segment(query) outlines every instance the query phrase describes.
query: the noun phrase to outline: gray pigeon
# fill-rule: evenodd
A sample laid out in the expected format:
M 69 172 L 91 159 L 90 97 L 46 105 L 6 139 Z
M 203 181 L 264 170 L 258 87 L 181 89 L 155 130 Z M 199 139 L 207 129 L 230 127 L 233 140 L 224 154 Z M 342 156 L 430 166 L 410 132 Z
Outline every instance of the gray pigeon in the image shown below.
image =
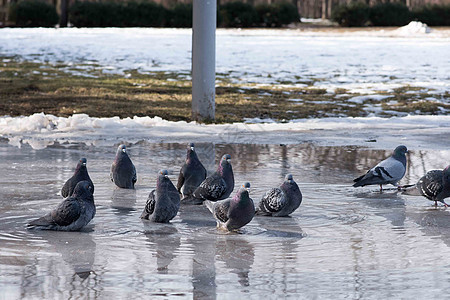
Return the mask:
M 249 196 L 250 183 L 247 182 L 241 187 L 233 198 L 215 202 L 206 200 L 204 202 L 207 207 L 212 213 L 217 222 L 217 228 L 224 229 L 230 231 L 237 230 L 250 222 L 253 218 L 255 214 L 255 209 L 253 201 Z
M 273 188 L 266 192 L 260 201 L 257 208 L 257 214 L 267 216 L 282 217 L 287 216 L 296 210 L 300 205 L 302 201 L 302 194 L 298 186 L 294 180 L 292 174 L 287 174 L 284 181 L 279 188 Z
M 442 203 L 448 208 L 448 204 L 445 203 L 444 199 L 450 197 L 450 165 L 443 170 L 432 170 L 428 172 L 417 182 L 416 187 L 419 191 L 421 195 L 432 201 L 436 201 L 435 202 L 436 207 L 438 201 Z
M 185 163 L 180 170 L 177 186 L 177 190 L 182 194 L 182 198 L 189 197 L 195 190 L 205 179 L 207 175 L 207 171 L 199 160 L 195 151 L 194 144 L 190 142 L 188 149 Z
M 122 143 L 117 150 L 115 159 L 111 167 L 110 177 L 112 182 L 114 182 L 117 186 L 121 188 L 134 189 L 134 186 L 137 180 L 137 176 L 135 167 L 131 160 L 126 152 L 126 146 Z
M 89 181 L 81 181 L 76 186 L 72 195 L 61 202 L 56 208 L 46 215 L 29 223 L 27 228 L 31 229 L 56 230 L 63 231 L 78 231 L 89 223 L 95 215 L 96 211 L 93 194 L 93 187 Z
M 396 147 L 392 155 L 388 158 L 382 161 L 372 168 L 365 174 L 355 179 L 353 187 L 357 187 L 369 185 L 373 185 L 380 184 L 380 191 L 382 191 L 382 184 L 391 184 L 397 186 L 398 181 L 402 179 L 405 174 L 406 170 L 406 154 L 408 151 L 406 147 L 401 145 Z
M 194 198 L 198 202 L 195 204 L 201 204 L 205 200 L 216 201 L 226 199 L 230 195 L 234 188 L 234 177 L 232 167 L 230 162 L 231 158 L 230 154 L 226 154 L 222 156 L 222 157 L 216 172 L 206 178 L 193 193 L 191 198 Z
M 81 158 L 78 163 L 76 167 L 75 171 L 72 177 L 66 181 L 64 185 L 61 190 L 61 195 L 65 198 L 71 196 L 77 183 L 81 181 L 87 181 L 91 184 L 92 188 L 92 193 L 94 193 L 94 186 L 92 181 L 89 176 L 86 166 L 87 162 L 86 158 Z
M 147 200 L 144 210 L 141 215 L 140 218 L 149 220 L 154 222 L 163 223 L 167 223 L 177 215 L 179 209 L 180 203 L 180 196 L 177 190 L 168 177 L 168 173 L 167 170 L 161 170 L 158 175 L 156 189 L 151 191 Z

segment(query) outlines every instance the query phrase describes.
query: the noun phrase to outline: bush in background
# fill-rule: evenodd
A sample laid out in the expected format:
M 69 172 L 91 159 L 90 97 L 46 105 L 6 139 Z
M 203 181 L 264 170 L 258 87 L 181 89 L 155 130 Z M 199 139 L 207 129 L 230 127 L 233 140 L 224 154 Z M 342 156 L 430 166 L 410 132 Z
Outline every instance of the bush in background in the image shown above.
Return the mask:
M 70 7 L 69 14 L 69 19 L 72 24 L 77 27 L 161 27 L 166 25 L 167 14 L 167 10 L 162 6 L 152 2 L 130 2 L 126 3 L 104 2 L 76 2 Z
M 172 9 L 168 10 L 168 26 L 170 27 L 181 28 L 188 28 L 192 27 L 192 20 L 193 8 L 192 4 L 188 4 L 178 3 Z
M 430 26 L 450 26 L 450 5 L 433 5 L 429 6 L 425 6 L 412 10 L 412 18 L 419 21 L 425 23 Z
M 259 17 L 258 21 L 258 25 L 264 27 L 280 27 L 300 20 L 300 16 L 296 7 L 291 3 L 285 2 L 280 3 L 266 4 L 257 5 L 255 8 L 257 13 Z
M 357 27 L 366 26 L 369 20 L 370 14 L 370 7 L 366 4 L 362 2 L 353 2 L 353 3 L 341 5 L 332 11 L 331 19 L 339 24 L 339 25 L 349 27 Z
M 11 5 L 10 10 L 9 16 L 11 21 L 15 22 L 15 25 L 21 27 L 52 27 L 56 25 L 59 21 L 59 17 L 54 6 L 44 2 L 38 1 L 22 1 Z
M 403 26 L 408 24 L 411 20 L 411 15 L 409 10 L 407 6 L 400 2 L 389 2 L 385 3 L 381 3 L 377 4 L 370 8 L 370 21 L 372 25 L 377 26 Z
M 258 22 L 258 17 L 255 10 L 253 6 L 249 4 L 240 2 L 229 2 L 219 7 L 218 25 L 221 27 L 234 27 L 245 28 L 254 26 Z

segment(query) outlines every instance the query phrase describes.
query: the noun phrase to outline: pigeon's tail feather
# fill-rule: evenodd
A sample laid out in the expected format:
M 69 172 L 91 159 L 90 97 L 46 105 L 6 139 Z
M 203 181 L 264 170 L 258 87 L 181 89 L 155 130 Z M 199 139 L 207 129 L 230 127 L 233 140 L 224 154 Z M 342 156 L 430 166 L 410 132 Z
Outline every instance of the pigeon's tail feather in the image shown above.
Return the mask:
M 210 212 L 214 214 L 214 203 L 216 203 L 208 200 L 206 200 L 202 203 L 204 203 L 207 208 L 208 208 Z
M 357 183 L 358 182 L 362 180 L 366 175 L 365 173 L 364 175 L 362 175 L 359 177 L 354 179 L 353 181 Z
M 422 196 L 422 195 L 419 189 L 414 185 L 411 187 L 409 187 L 402 189 L 402 194 L 414 196 Z
M 150 214 L 146 212 L 145 208 L 144 211 L 141 213 L 140 218 L 143 219 L 147 219 L 148 221 Z
M 182 198 L 180 203 L 182 204 L 193 205 L 200 205 L 204 202 L 202 201 L 204 200 L 196 198 L 192 195 L 186 195 L 186 196 Z
M 30 229 L 42 227 L 49 227 L 55 225 L 55 223 L 46 216 L 45 216 L 38 219 L 34 220 L 27 224 L 27 228 Z

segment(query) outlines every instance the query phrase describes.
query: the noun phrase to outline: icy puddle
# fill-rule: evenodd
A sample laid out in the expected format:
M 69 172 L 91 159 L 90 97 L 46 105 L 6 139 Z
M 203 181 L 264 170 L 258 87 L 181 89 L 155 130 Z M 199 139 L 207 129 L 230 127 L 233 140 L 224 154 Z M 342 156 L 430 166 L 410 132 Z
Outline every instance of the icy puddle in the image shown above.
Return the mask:
M 4 139 L 0 144 L 0 166 L 3 175 L 0 179 L 0 299 L 93 299 L 118 298 L 241 299 L 281 298 L 289 295 L 295 299 L 327 298 L 332 299 L 439 298 L 450 289 L 450 209 L 434 208 L 431 202 L 423 198 L 403 195 L 391 189 L 379 194 L 377 187 L 353 189 L 351 180 L 391 153 L 392 149 L 380 150 L 351 147 L 328 147 L 305 143 L 290 145 L 196 144 L 199 156 L 209 171 L 215 170 L 215 162 L 225 153 L 231 154 L 236 183 L 252 182 L 251 196 L 256 202 L 267 189 L 280 183 L 286 173 L 292 173 L 303 193 L 303 204 L 290 218 L 273 218 L 257 217 L 238 234 L 224 234 L 217 231 L 212 217 L 204 206 L 183 206 L 171 224 L 155 224 L 141 221 L 139 217 L 149 193 L 154 186 L 158 169 L 167 168 L 174 183 L 185 156 L 186 144 L 160 144 L 141 142 L 129 145 L 129 153 L 137 168 L 138 181 L 136 190 L 119 190 L 109 181 L 109 169 L 115 154 L 116 146 L 87 146 L 83 144 L 56 144 L 37 151 L 25 144 L 20 148 L 9 145 Z M 46 213 L 61 201 L 59 191 L 81 157 L 88 158 L 88 170 L 95 185 L 96 216 L 83 232 L 26 231 L 25 226 L 27 222 Z M 427 170 L 443 167 L 448 164 L 449 151 L 413 151 L 408 155 L 408 171 L 402 183 L 413 183 Z

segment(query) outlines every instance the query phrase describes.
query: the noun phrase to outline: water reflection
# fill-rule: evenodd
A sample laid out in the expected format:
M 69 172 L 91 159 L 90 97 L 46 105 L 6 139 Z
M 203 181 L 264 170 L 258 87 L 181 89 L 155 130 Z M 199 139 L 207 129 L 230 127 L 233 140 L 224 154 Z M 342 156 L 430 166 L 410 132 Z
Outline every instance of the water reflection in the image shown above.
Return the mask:
M 0 180 L 0 237 L 3 246 L 0 255 L 1 285 L 10 287 L 9 292 L 0 288 L 0 298 L 106 298 L 114 295 L 119 298 L 134 297 L 182 297 L 198 299 L 284 297 L 288 294 L 294 298 L 406 298 L 437 297 L 450 287 L 450 261 L 445 254 L 450 246 L 450 210 L 435 209 L 427 199 L 400 194 L 393 190 L 378 191 L 378 187 L 352 188 L 352 179 L 392 153 L 391 149 L 378 150 L 355 147 L 324 147 L 308 143 L 293 145 L 267 145 L 198 143 L 195 148 L 209 172 L 214 171 L 223 153 L 231 153 L 236 182 L 251 181 L 253 198 L 256 203 L 268 189 L 281 183 L 286 173 L 292 173 L 305 198 L 300 208 L 288 218 L 255 217 L 240 234 L 223 235 L 215 229 L 216 221 L 204 206 L 182 206 L 177 217 L 169 225 L 140 221 L 139 214 L 154 183 L 156 172 L 163 167 L 170 170 L 171 179 L 175 181 L 186 154 L 186 144 L 153 144 L 142 141 L 129 144 L 132 158 L 138 170 L 137 190 L 115 189 L 109 180 L 109 171 L 115 148 L 108 145 L 90 146 L 75 144 L 55 144 L 39 151 L 24 145 L 19 149 L 0 142 L 0 167 L 8 174 Z M 87 156 L 90 175 L 96 186 L 97 215 L 85 233 L 25 232 L 25 222 L 33 216 L 42 216 L 62 200 L 58 194 L 63 183 L 73 173 L 74 163 L 82 156 Z M 450 151 L 424 151 L 412 149 L 408 157 L 407 174 L 401 183 L 414 183 L 426 171 L 447 165 Z M 436 289 L 435 278 L 439 278 L 441 284 Z M 384 291 L 385 285 L 390 285 L 393 291 Z
M 244 238 L 237 235 L 223 235 L 218 238 L 216 246 L 217 250 L 216 256 L 219 261 L 222 261 L 227 269 L 238 276 L 238 282 L 243 287 L 247 287 L 250 285 L 249 278 L 249 274 L 254 261 L 254 247 Z

